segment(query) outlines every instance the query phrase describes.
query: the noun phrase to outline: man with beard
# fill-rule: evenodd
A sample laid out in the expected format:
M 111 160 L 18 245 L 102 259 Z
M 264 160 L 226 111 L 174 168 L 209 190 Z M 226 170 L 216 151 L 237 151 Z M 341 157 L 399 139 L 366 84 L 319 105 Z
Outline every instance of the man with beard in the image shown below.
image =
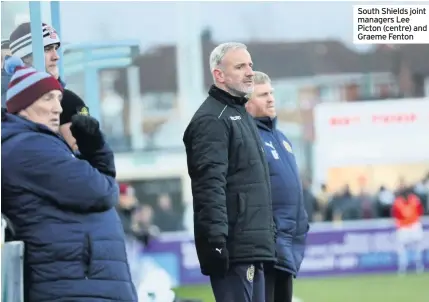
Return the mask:
M 245 110 L 246 96 L 253 91 L 253 63 L 246 46 L 240 43 L 225 43 L 215 47 L 210 56 L 210 67 L 214 82 L 209 91 L 208 96 L 193 117 L 184 134 L 183 140 L 186 147 L 188 170 L 192 183 L 194 214 L 194 230 L 195 242 L 202 273 L 209 276 L 216 301 L 253 302 L 265 301 L 263 264 L 275 262 L 275 229 L 272 212 L 271 193 L 268 168 L 262 144 L 254 120 Z
M 273 215 L 276 222 L 277 232 L 276 248 L 278 261 L 275 266 L 268 266 L 264 267 L 265 275 L 265 302 L 292 302 L 293 278 L 297 276 L 303 260 L 307 233 L 309 229 L 309 222 L 306 210 L 306 203 L 298 167 L 290 140 L 277 128 L 277 116 L 275 104 L 274 90 L 271 84 L 271 80 L 268 75 L 262 72 L 256 71 L 254 80 L 255 84 L 254 92 L 249 96 L 249 100 L 246 105 L 246 109 L 255 119 L 261 139 L 264 143 L 266 157 L 268 162 L 270 172 L 273 209 Z

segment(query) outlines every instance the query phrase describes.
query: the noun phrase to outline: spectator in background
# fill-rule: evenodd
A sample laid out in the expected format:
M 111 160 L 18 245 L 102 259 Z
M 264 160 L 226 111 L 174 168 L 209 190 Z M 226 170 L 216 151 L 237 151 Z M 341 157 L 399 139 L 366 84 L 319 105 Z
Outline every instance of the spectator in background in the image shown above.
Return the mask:
M 133 187 L 126 183 L 119 183 L 120 192 L 119 199 L 119 203 L 117 206 L 117 211 L 123 226 L 124 232 L 128 235 L 134 236 L 134 233 L 132 229 L 132 219 L 133 215 L 136 210 L 138 205 L 138 201 L 135 195 L 135 191 Z
M 50 74 L 61 83 L 64 88 L 65 84 L 60 78 L 58 65 L 59 55 L 58 50 L 61 44 L 60 38 L 54 28 L 45 23 L 42 23 L 42 28 L 44 52 L 45 60 L 46 72 Z M 32 43 L 31 27 L 30 22 L 26 22 L 19 25 L 11 34 L 9 40 L 9 46 L 11 54 L 22 59 L 27 66 L 33 66 Z M 2 76 L 2 105 L 5 104 L 4 94 L 10 79 Z
M 162 194 L 158 196 L 157 206 L 155 211 L 154 224 L 158 226 L 162 232 L 167 232 L 178 231 L 183 230 L 182 218 L 180 214 L 174 211 L 171 199 L 168 194 Z
M 309 222 L 313 222 L 314 220 L 315 215 L 319 213 L 319 209 L 317 200 L 313 193 L 312 194 L 311 185 L 311 180 L 307 176 L 303 176 L 302 178 L 303 192 L 303 198 L 305 209 L 307 213 Z
M 60 78 L 58 63 L 59 57 L 58 49 L 60 48 L 61 44 L 60 38 L 54 28 L 46 23 L 42 23 L 42 30 L 45 59 L 46 72 L 50 74 L 62 84 L 63 88 L 65 85 Z M 33 66 L 32 43 L 31 27 L 30 22 L 26 22 L 19 25 L 10 35 L 10 49 L 13 56 L 16 56 L 21 58 L 27 66 Z
M 425 178 L 424 185 L 426 189 L 426 202 L 423 201 L 424 206 L 426 209 L 426 213 L 429 214 L 429 172 L 428 172 Z
M 269 76 L 264 73 L 256 71 L 254 79 L 255 85 L 254 90 L 249 96 L 249 100 L 246 104 L 246 109 L 255 119 L 261 139 L 264 144 L 265 152 L 268 164 L 271 183 L 271 190 L 273 214 L 277 228 L 276 252 L 278 261 L 275 266 L 265 265 L 265 302 L 271 302 L 279 301 L 286 302 L 292 302 L 293 279 L 298 274 L 304 255 L 306 237 L 309 227 L 309 222 L 305 207 L 305 198 L 312 198 L 302 194 L 301 180 L 294 153 L 290 141 L 277 127 L 277 122 L 273 89 Z M 317 203 L 313 197 L 312 203 Z
M 419 181 L 414 187 L 414 191 L 421 201 L 426 213 L 429 213 L 429 173 Z
M 413 246 L 416 251 L 416 271 L 422 273 L 424 270 L 424 266 L 422 258 L 423 256 L 423 247 L 422 243 L 424 237 L 423 228 L 421 221 L 421 217 L 423 214 L 423 207 L 419 198 L 412 192 L 408 190 L 403 190 L 398 195 L 394 202 L 392 209 L 392 215 L 395 221 L 397 232 L 398 265 L 398 271 L 401 275 L 406 272 L 409 262 L 407 252 L 409 246 Z
M 326 219 L 326 213 L 328 205 L 330 201 L 331 197 L 328 191 L 327 192 L 327 188 L 326 184 L 321 184 L 319 193 L 318 193 L 316 198 L 317 200 L 319 212 L 320 216 L 318 220 L 321 221 L 327 220 Z
M 359 205 L 360 211 L 359 219 L 370 219 L 377 218 L 377 206 L 376 201 L 368 192 L 364 186 L 362 186 L 360 190 L 359 195 L 356 196 L 356 201 L 357 201 Z
M 378 208 L 378 216 L 382 218 L 386 218 L 391 217 L 391 208 L 395 199 L 395 195 L 392 191 L 388 189 L 383 185 L 379 188 L 379 190 L 376 196 Z
M 148 244 L 151 238 L 156 236 L 160 233 L 158 228 L 152 224 L 153 216 L 153 210 L 151 206 L 147 205 L 140 206 L 136 196 L 134 188 L 130 184 L 124 183 L 120 183 L 119 188 L 120 188 L 119 203 L 117 207 L 117 211 L 122 223 L 125 233 L 130 239 L 132 238 L 136 239 L 144 245 Z
M 395 194 L 396 196 L 408 193 L 414 193 L 414 187 L 407 184 L 407 183 L 404 177 L 400 176 L 402 177 L 399 177 L 398 182 L 397 189 L 396 187 Z
M 6 96 L 5 96 L 8 86 L 8 84 L 10 80 L 10 75 L 5 71 L 4 67 L 4 63 L 6 58 L 11 55 L 11 52 L 9 48 L 9 44 L 10 44 L 9 40 L 2 40 L 1 43 L 1 97 L 2 107 L 4 108 L 6 105 Z
M 118 189 L 115 179 L 116 174 L 113 153 L 105 142 L 99 128 L 98 121 L 87 115 L 75 115 L 72 119 L 71 131 L 77 142 L 82 159 L 76 158 L 73 152 L 63 139 L 58 136 L 63 88 L 55 78 L 45 72 L 38 72 L 33 68 L 26 68 L 20 59 L 12 57 L 6 61 L 6 72 L 14 71 L 7 94 L 7 110 L 2 121 L 2 210 L 14 225 L 16 234 L 15 239 L 24 241 L 26 250 L 24 264 L 24 301 L 32 302 L 47 301 L 137 301 L 136 291 L 132 283 L 125 249 L 124 234 L 114 207 L 117 203 Z
M 328 206 L 327 211 L 327 220 L 330 221 L 355 220 L 359 219 L 361 214 L 360 204 L 352 194 L 350 188 L 348 184 L 346 184 L 341 191 L 336 193 L 331 200 Z
M 131 223 L 131 227 L 136 237 L 142 241 L 146 245 L 148 244 L 150 239 L 159 235 L 160 231 L 159 227 L 154 224 L 153 221 L 154 213 L 153 208 L 149 205 L 140 205 L 133 214 Z

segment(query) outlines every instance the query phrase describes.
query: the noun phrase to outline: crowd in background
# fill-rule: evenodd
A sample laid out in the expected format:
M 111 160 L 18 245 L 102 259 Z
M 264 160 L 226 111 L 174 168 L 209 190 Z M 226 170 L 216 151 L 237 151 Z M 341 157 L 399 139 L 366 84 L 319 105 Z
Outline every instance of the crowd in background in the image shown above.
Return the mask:
M 406 191 L 411 192 L 418 196 L 425 209 L 425 213 L 429 214 L 429 173 L 418 182 L 408 186 L 403 178 L 399 178 L 397 187 L 393 190 L 389 189 L 383 185 L 379 187 L 378 191 L 371 195 L 363 186 L 358 194 L 353 194 L 350 189 L 349 185 L 345 185 L 341 190 L 332 194 L 329 194 L 325 185 L 322 185 L 319 194 L 314 195 L 305 188 L 305 195 L 307 212 L 313 221 L 328 221 L 351 220 L 366 219 L 387 218 L 391 217 L 391 208 L 397 195 Z
M 370 193 L 363 188 L 356 194 L 351 191 L 349 186 L 345 185 L 341 190 L 330 194 L 326 185 L 322 183 L 319 192 L 314 192 L 310 178 L 302 177 L 304 201 L 306 210 L 311 222 L 356 220 L 365 219 L 387 218 L 391 217 L 391 207 L 397 195 L 405 190 L 411 191 L 419 197 L 425 209 L 425 213 L 429 215 L 429 172 L 417 183 L 408 186 L 404 179 L 399 177 L 397 186 L 393 191 L 382 185 L 376 193 Z M 132 184 L 120 183 L 120 203 L 118 207 L 118 212 L 124 226 L 125 231 L 129 236 L 133 236 L 146 244 L 150 238 L 156 236 L 162 232 L 187 231 L 192 234 L 192 223 L 193 215 L 188 215 L 188 212 L 192 212 L 192 203 L 187 205 L 181 201 L 179 205 L 175 205 L 169 193 L 161 193 L 155 198 L 155 202 L 147 202 L 144 197 L 138 195 Z
M 157 235 L 161 232 L 165 232 L 180 231 L 184 229 L 183 216 L 181 212 L 174 210 L 171 198 L 169 194 L 160 194 L 157 199 L 157 202 L 153 205 L 146 203 L 137 196 L 136 191 L 132 185 L 125 183 L 120 183 L 120 195 L 118 209 L 118 213 L 123 225 L 126 235 L 134 237 L 146 244 L 150 238 Z

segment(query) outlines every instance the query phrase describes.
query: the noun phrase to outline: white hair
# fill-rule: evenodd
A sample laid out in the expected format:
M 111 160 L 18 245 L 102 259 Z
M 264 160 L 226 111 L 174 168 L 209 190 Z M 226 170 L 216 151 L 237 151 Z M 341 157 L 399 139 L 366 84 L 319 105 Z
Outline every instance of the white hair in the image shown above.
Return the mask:
M 255 71 L 254 74 L 254 83 L 255 85 L 262 84 L 271 83 L 271 80 L 268 75 L 264 73 L 259 71 Z
M 210 67 L 210 71 L 212 72 L 221 64 L 222 60 L 227 52 L 231 50 L 240 49 L 247 49 L 247 47 L 245 44 L 236 42 L 228 42 L 219 45 L 211 52 L 209 61 Z

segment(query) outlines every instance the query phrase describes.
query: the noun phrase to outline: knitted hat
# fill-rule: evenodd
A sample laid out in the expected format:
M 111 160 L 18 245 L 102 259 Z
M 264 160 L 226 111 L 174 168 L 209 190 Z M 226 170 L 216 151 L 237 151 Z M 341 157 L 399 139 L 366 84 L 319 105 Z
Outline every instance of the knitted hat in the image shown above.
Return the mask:
M 134 195 L 135 192 L 133 187 L 130 184 L 126 183 L 119 183 L 120 195 L 127 195 L 129 196 Z
M 7 40 L 1 40 L 1 47 L 2 51 L 4 49 L 9 49 L 10 41 L 6 39 Z
M 29 22 L 21 24 L 14 30 L 10 36 L 10 49 L 13 55 L 23 58 L 33 53 L 32 46 L 32 42 L 31 27 Z M 54 44 L 58 44 L 60 47 L 60 39 L 57 33 L 54 28 L 42 22 L 42 26 L 43 46 L 45 47 Z
M 120 194 L 123 195 L 127 194 L 128 188 L 129 190 L 129 185 L 125 183 L 121 183 L 119 184 Z
M 60 125 L 62 125 L 71 122 L 71 119 L 73 115 L 78 114 L 85 115 L 89 115 L 89 109 L 84 102 L 78 95 L 67 89 L 64 89 L 62 101 L 62 107 L 63 111 L 60 116 Z
M 15 114 L 31 105 L 45 94 L 53 90 L 57 90 L 64 91 L 59 81 L 46 72 L 40 72 L 31 67 L 26 67 L 21 59 L 13 56 L 6 60 L 4 69 L 8 74 L 12 75 L 6 95 L 6 106 L 9 113 Z

